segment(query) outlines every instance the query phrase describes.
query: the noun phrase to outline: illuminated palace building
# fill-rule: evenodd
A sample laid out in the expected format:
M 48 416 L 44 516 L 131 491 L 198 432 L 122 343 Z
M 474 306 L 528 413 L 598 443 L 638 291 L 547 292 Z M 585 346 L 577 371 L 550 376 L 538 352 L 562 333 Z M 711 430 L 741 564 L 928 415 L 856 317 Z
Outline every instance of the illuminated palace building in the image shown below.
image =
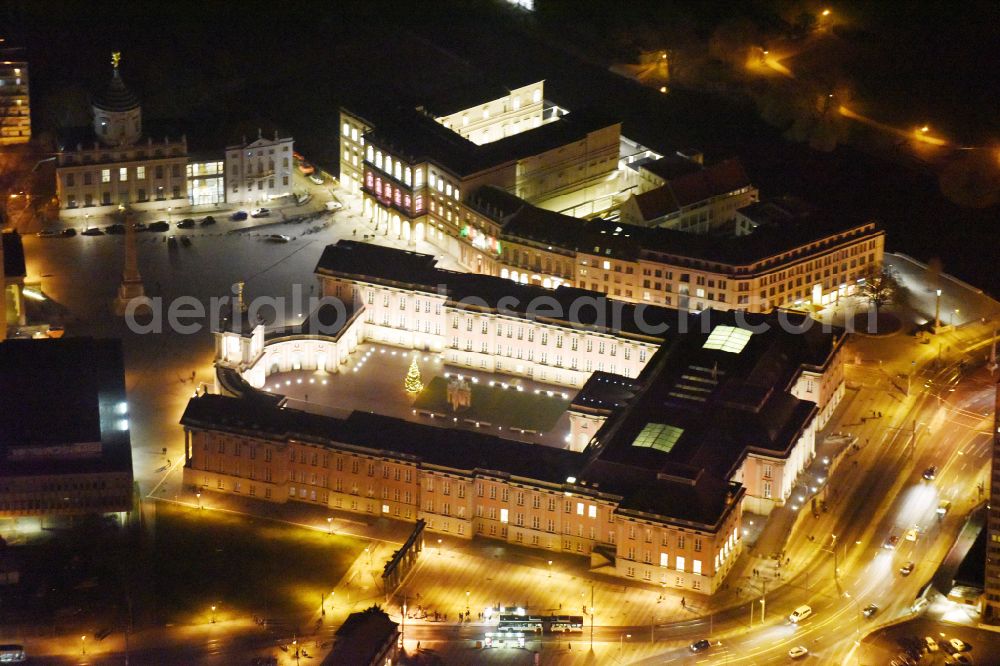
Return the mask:
M 856 293 L 866 271 L 882 262 L 885 234 L 874 221 L 830 214 L 789 196 L 762 200 L 737 159 L 706 164 L 700 152 L 661 155 L 621 136 L 619 122 L 583 110 L 569 113 L 544 102 L 542 82 L 499 92 L 466 92 L 414 108 L 361 112 L 341 108 L 341 183 L 360 196 L 363 213 L 375 222 L 377 232 L 415 243 L 424 240 L 453 256 L 466 270 L 551 287 L 564 284 L 599 291 L 617 299 L 698 311 L 709 308 L 766 312 L 776 307 L 824 307 Z
M 843 393 L 843 333 L 811 327 L 799 332 L 788 328 L 810 322 L 803 315 L 784 311 L 764 314 L 706 311 L 697 315 L 652 305 L 606 300 L 598 293 L 565 286 L 553 290 L 500 278 L 437 269 L 434 257 L 343 240 L 327 248 L 316 267 L 324 295 L 343 300 L 347 314 L 330 330 L 320 330 L 315 322 L 265 333 L 263 326 L 234 325 L 216 334 L 217 393 L 192 398 L 182 419 L 186 442 L 185 483 L 192 487 L 275 502 L 294 501 L 408 521 L 424 519 L 431 531 L 467 538 L 475 536 L 588 557 L 594 569 L 620 577 L 709 594 L 717 591 L 742 548 L 742 512 L 765 513 L 789 500 L 795 478 L 815 454 L 815 433 L 829 418 Z M 487 372 L 580 387 L 569 407 L 570 433 L 566 449 L 505 439 L 503 431 L 488 427 L 459 429 L 434 426 L 442 419 L 413 422 L 365 411 L 334 418 L 321 407 L 297 409 L 266 387 L 268 374 L 296 370 L 335 373 L 365 340 L 438 354 L 445 366 L 468 367 Z

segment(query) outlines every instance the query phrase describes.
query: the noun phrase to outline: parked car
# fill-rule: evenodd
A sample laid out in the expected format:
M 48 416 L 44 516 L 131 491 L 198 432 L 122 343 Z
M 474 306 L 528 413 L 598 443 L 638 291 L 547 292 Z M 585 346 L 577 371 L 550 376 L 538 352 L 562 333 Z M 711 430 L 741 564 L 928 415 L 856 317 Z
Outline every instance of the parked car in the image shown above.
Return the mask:
M 952 655 L 946 663 L 955 665 L 966 666 L 971 666 L 973 663 L 969 655 L 962 653 L 957 653 Z
M 933 653 L 939 651 L 939 646 L 937 642 L 934 638 L 930 636 L 926 636 L 924 639 L 925 646 L 928 653 Z
M 918 528 L 915 527 L 908 530 L 905 534 L 905 538 L 907 541 L 916 542 L 918 535 Z
M 266 237 L 266 241 L 267 240 L 271 242 L 286 243 L 292 239 L 286 235 L 277 234 L 273 234 Z
M 705 651 L 709 649 L 711 645 L 710 641 L 706 639 L 702 639 L 695 642 L 690 645 L 690 650 L 696 653 Z
M 51 238 L 64 236 L 63 230 L 49 229 L 51 230 L 44 230 L 37 232 L 36 236 L 40 238 Z
M 137 222 L 133 224 L 133 230 L 137 232 L 141 232 L 148 231 L 148 227 L 145 223 Z
M 323 177 L 319 174 L 314 172 L 314 173 L 309 175 L 309 180 L 317 185 L 321 185 L 325 182 Z
M 969 650 L 970 646 L 961 639 L 957 638 L 953 638 L 948 641 L 955 650 L 959 652 L 963 652 Z
M 899 573 L 904 576 L 908 576 L 913 571 L 915 566 L 914 562 L 910 561 L 899 569 Z
M 932 465 L 924 470 L 923 475 L 924 480 L 934 480 L 936 477 L 937 467 Z
M 164 232 L 169 230 L 170 226 L 167 221 L 157 221 L 148 225 L 148 230 L 154 232 Z
M 804 646 L 795 646 L 790 649 L 788 653 L 789 657 L 793 659 L 796 659 L 807 656 L 809 653 L 808 649 Z
M 891 550 L 895 549 L 898 543 L 899 539 L 898 535 L 890 535 L 883 544 L 883 548 Z
M 77 232 L 75 228 L 67 228 L 62 231 L 61 236 L 64 237 L 73 237 L 77 235 Z
M 186 218 L 177 223 L 177 228 L 184 229 L 193 228 L 195 225 L 195 220 L 190 218 Z
M 168 243 L 168 247 L 172 249 L 173 249 L 177 247 L 177 237 L 173 235 L 172 235 L 167 239 Z
M 182 245 L 186 247 L 190 247 L 192 244 L 191 236 L 185 235 L 181 237 L 180 241 Z
M 256 208 L 251 211 L 251 217 L 255 218 L 259 218 L 266 217 L 270 216 L 271 211 L 267 208 Z
M 240 210 L 235 212 L 231 214 L 230 219 L 233 221 L 242 221 L 248 219 L 248 212 Z
M 942 516 L 946 514 L 950 508 L 951 502 L 950 500 L 941 500 L 938 507 L 936 511 L 938 515 Z
M 303 205 L 309 202 L 312 198 L 312 194 L 307 192 L 303 192 L 303 193 L 296 195 L 296 205 Z
M 104 232 L 100 229 L 96 227 L 91 227 L 82 231 L 80 235 L 89 236 L 97 236 L 104 235 Z
M 124 224 L 119 223 L 115 223 L 105 227 L 105 233 L 113 235 L 120 235 L 125 233 L 125 228 Z
M 872 603 L 865 607 L 862 611 L 863 616 L 867 619 L 869 619 L 875 615 L 878 612 L 879 608 L 876 604 Z
M 303 161 L 304 157 L 299 153 L 297 151 L 293 151 L 293 159 L 299 161 Z
M 790 622 L 797 623 L 810 617 L 813 612 L 810 606 L 806 605 L 802 605 L 794 610 L 789 617 Z
M 301 161 L 298 167 L 301 173 L 308 175 L 314 173 L 315 167 L 307 162 Z
M 340 210 L 344 207 L 342 205 L 339 201 L 333 200 L 326 202 L 325 206 L 327 210 L 331 211 L 335 211 Z
M 209 215 L 202 219 L 200 223 L 201 226 L 206 226 L 215 225 L 216 221 L 213 216 Z

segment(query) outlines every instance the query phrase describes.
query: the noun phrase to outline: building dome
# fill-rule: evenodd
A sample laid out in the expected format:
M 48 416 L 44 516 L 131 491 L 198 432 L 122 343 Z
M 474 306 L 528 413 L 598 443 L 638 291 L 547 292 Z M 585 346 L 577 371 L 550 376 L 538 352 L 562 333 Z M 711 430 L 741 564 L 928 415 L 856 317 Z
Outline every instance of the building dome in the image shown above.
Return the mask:
M 119 70 L 116 67 L 113 71 L 113 76 L 106 88 L 93 98 L 93 106 L 97 109 L 112 112 L 124 112 L 140 107 L 139 98 L 126 87 L 119 74 Z
M 112 79 L 103 91 L 94 97 L 92 103 L 94 132 L 100 141 L 107 146 L 125 146 L 134 144 L 140 138 L 142 130 L 141 121 L 141 109 L 139 100 L 125 85 L 121 78 L 118 67 L 121 55 L 117 52 L 112 56 L 113 72 Z

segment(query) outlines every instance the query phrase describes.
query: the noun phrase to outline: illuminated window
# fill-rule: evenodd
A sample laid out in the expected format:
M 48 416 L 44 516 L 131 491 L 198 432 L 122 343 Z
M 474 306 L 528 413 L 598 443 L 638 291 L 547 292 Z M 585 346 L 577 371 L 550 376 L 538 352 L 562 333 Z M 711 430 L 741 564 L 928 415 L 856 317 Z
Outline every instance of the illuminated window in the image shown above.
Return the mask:
M 533 103 L 537 103 L 541 101 L 541 94 L 542 94 L 540 89 L 537 89 L 533 91 L 532 95 L 532 99 Z
M 589 505 L 588 510 L 588 516 L 591 518 L 596 518 L 597 516 L 597 509 L 596 505 Z
M 118 177 L 120 182 L 126 182 L 128 179 L 128 171 L 127 167 L 119 168 L 119 173 Z
M 344 136 L 346 137 L 350 134 L 350 129 L 349 124 L 345 122 L 342 127 L 342 131 Z
M 512 100 L 512 107 L 514 111 L 518 111 L 520 108 L 520 97 L 514 97 Z
M 577 515 L 584 515 L 584 504 L 579 502 L 576 505 L 576 511 Z
M 740 353 L 746 345 L 752 336 L 752 332 L 745 329 L 722 325 L 715 327 L 702 347 L 706 349 L 720 350 L 732 353 Z
M 685 563 L 685 558 L 678 555 L 675 559 L 675 569 L 678 571 L 684 571 Z
M 509 511 L 505 508 L 500 508 L 500 522 L 505 524 L 508 523 L 509 515 Z
M 702 571 L 702 565 L 701 560 L 692 560 L 693 568 L 693 573 L 697 575 L 701 575 Z
M 668 554 L 666 553 L 661 553 L 660 556 L 660 566 L 663 567 L 667 567 L 668 565 Z
M 110 182 L 110 169 L 101 169 L 101 182 L 106 183 Z
M 683 429 L 665 424 L 657 423 L 648 423 L 634 440 L 631 446 L 646 448 L 653 448 L 666 453 L 670 452 L 683 433 Z

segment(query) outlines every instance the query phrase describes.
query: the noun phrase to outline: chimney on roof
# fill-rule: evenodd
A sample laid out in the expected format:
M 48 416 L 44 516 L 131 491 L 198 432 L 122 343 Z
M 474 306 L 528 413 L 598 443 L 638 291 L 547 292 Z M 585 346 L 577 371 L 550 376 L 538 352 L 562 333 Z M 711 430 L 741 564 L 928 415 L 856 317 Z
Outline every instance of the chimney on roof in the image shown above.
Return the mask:
M 258 139 L 261 139 L 262 137 L 262 130 L 259 126 L 258 131 Z

